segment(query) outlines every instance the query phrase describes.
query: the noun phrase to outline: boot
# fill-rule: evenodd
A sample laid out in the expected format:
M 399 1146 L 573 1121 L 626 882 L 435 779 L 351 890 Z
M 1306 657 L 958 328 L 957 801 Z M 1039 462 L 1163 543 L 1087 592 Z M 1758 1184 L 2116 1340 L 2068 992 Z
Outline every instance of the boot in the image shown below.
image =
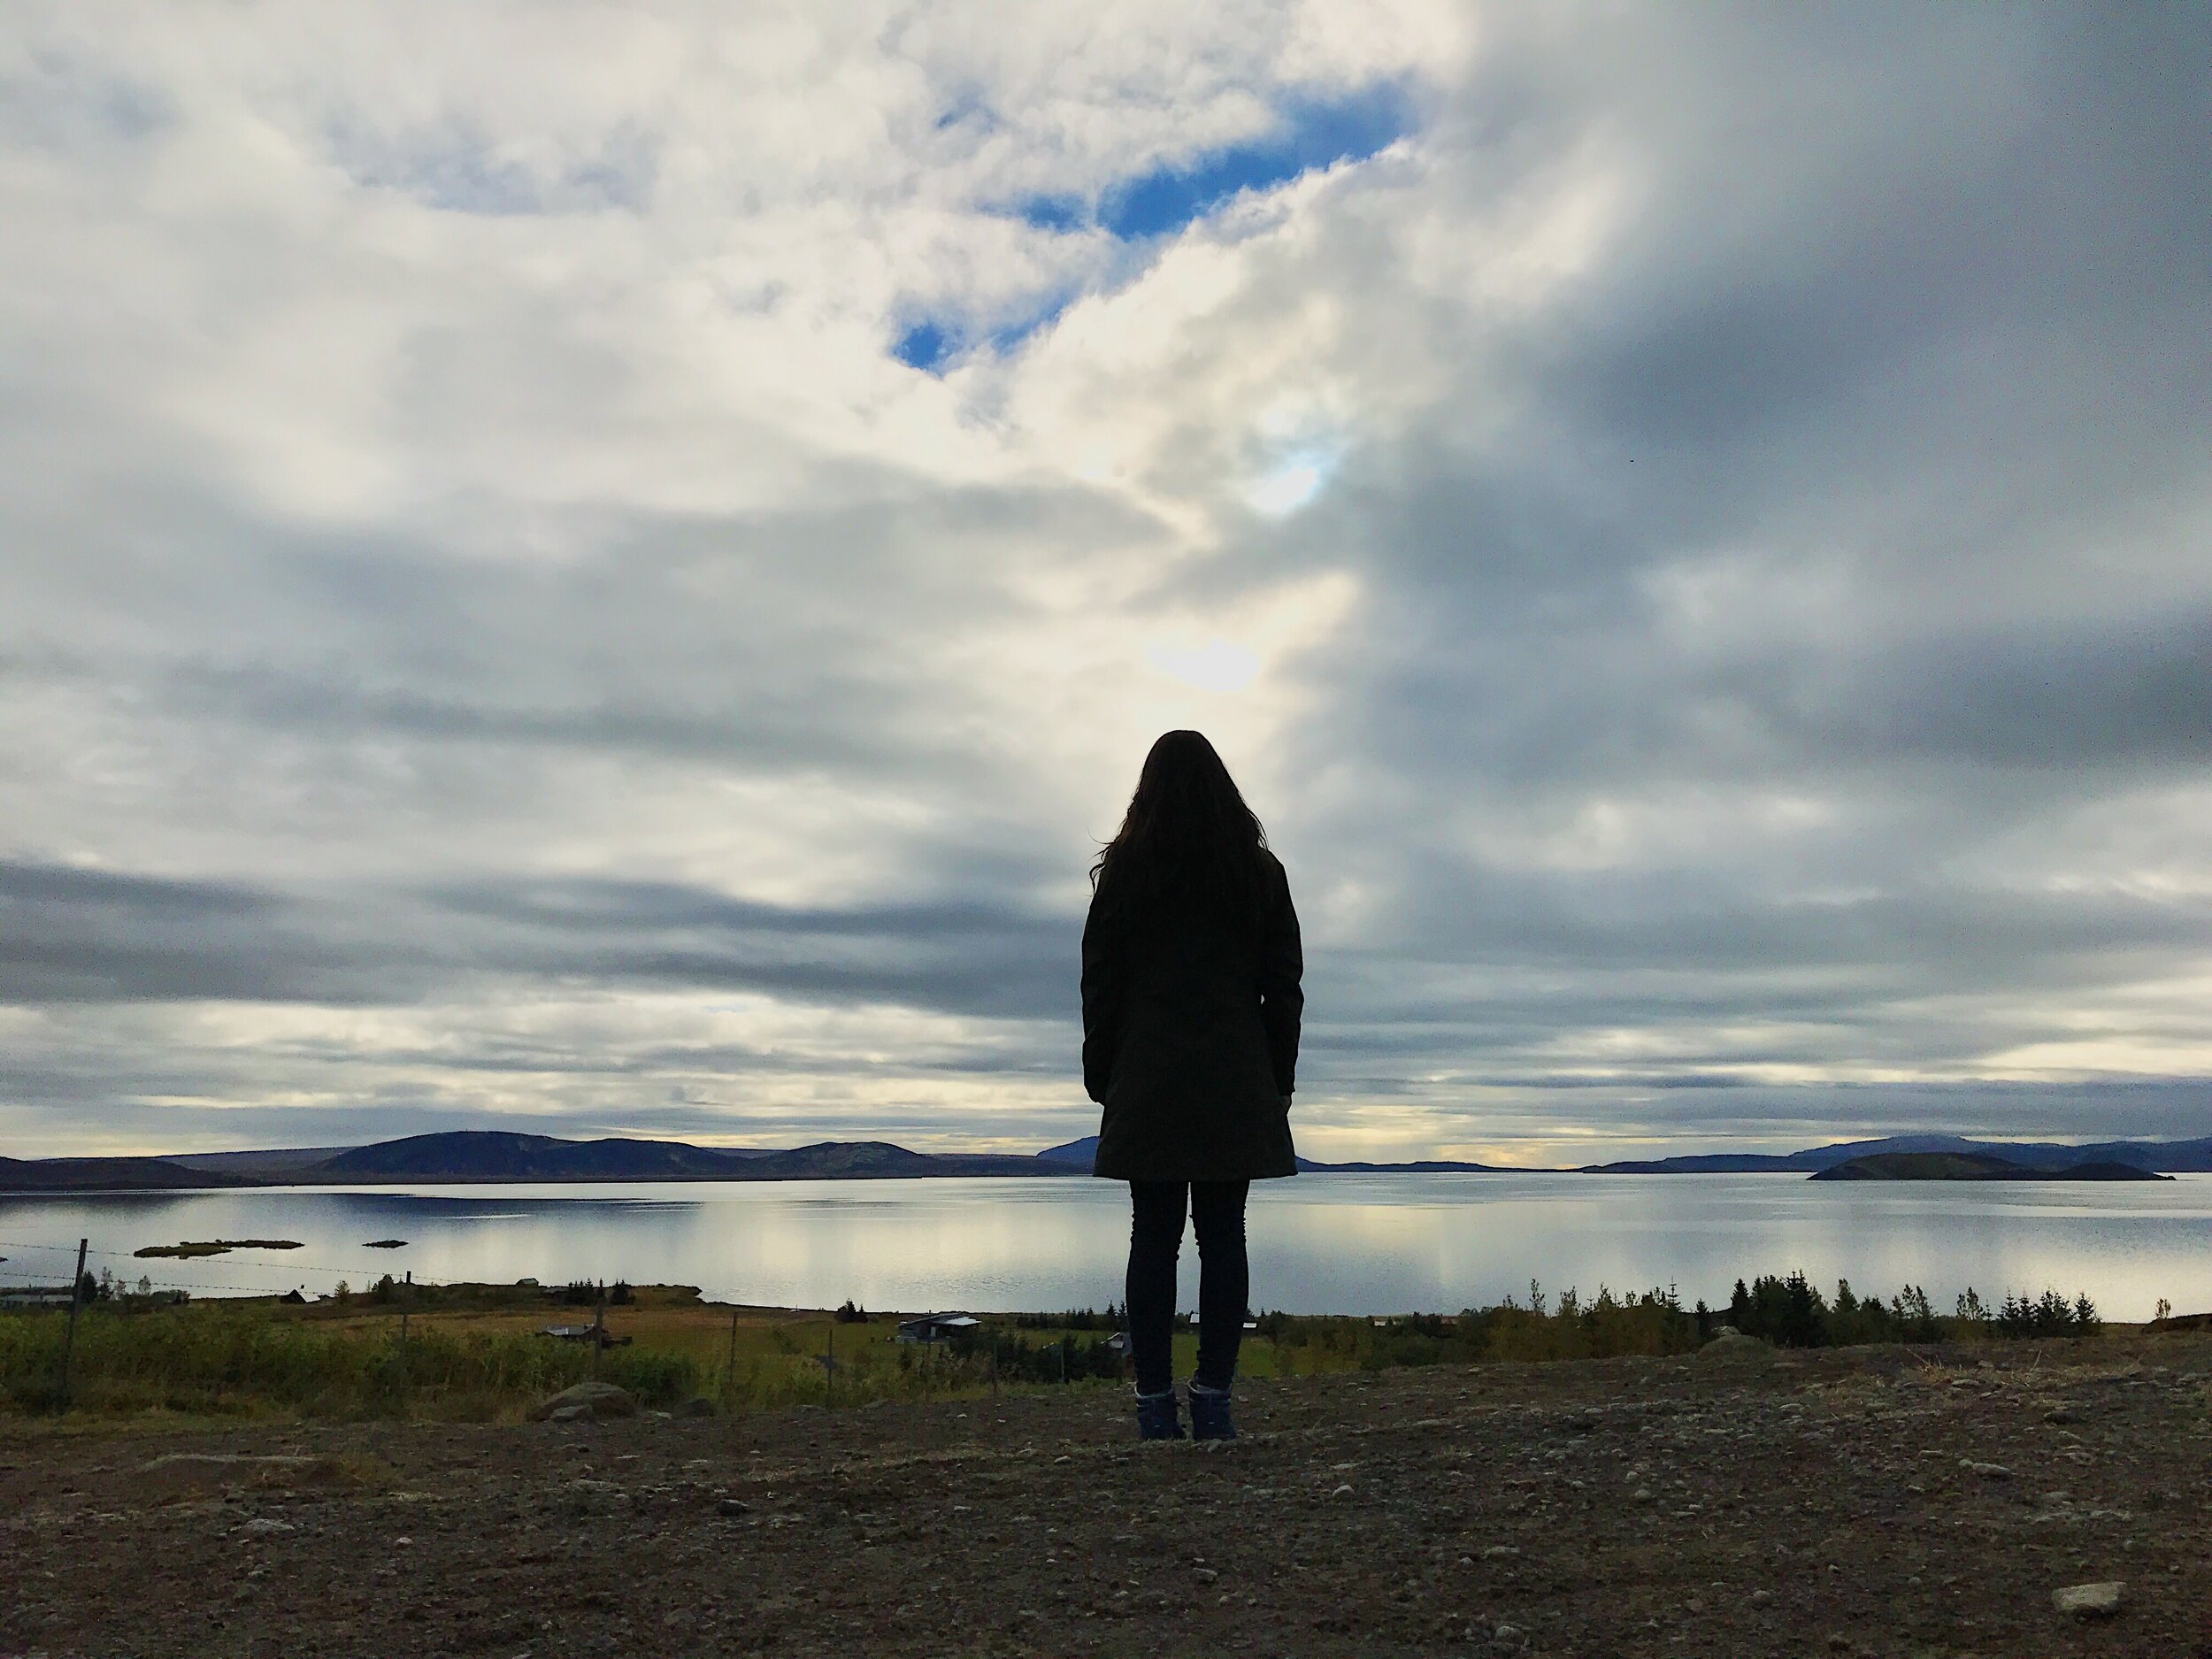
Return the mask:
M 1227 1390 L 1214 1390 L 1194 1381 L 1188 1386 L 1193 1436 L 1195 1440 L 1228 1440 L 1236 1438 L 1231 1410 L 1231 1396 Z
M 1136 1396 L 1137 1416 L 1141 1436 L 1144 1440 L 1183 1440 L 1186 1434 L 1179 1416 L 1177 1397 L 1171 1387 L 1161 1394 L 1149 1395 L 1141 1394 Z

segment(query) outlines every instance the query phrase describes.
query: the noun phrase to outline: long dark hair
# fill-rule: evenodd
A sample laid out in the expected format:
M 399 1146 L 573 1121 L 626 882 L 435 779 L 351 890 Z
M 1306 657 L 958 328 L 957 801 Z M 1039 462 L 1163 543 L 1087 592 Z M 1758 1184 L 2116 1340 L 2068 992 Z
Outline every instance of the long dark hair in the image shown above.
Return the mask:
M 1128 908 L 1163 902 L 1231 915 L 1250 913 L 1256 896 L 1265 833 L 1211 743 L 1197 731 L 1176 730 L 1161 735 L 1146 757 L 1133 795 L 1118 833 L 1105 844 L 1091 872 L 1094 887 L 1108 902 Z

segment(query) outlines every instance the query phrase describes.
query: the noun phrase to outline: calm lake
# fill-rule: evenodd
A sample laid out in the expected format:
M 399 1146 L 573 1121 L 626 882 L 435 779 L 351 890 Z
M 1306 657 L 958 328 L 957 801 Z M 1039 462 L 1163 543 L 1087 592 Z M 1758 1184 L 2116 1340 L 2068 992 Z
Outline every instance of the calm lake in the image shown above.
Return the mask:
M 1118 1302 L 1126 1232 L 1126 1189 L 1115 1183 L 1077 1177 L 766 1183 L 310 1188 L 0 1200 L 0 1283 L 65 1280 L 77 1239 L 90 1237 L 93 1266 L 210 1294 L 365 1285 L 387 1271 L 426 1280 L 611 1279 L 696 1284 L 710 1296 L 772 1305 L 830 1307 L 851 1296 L 871 1310 L 1054 1310 Z M 2088 1293 L 2110 1318 L 2147 1319 L 2162 1296 L 2181 1312 L 2212 1309 L 2212 1174 L 2183 1175 L 2171 1183 L 1814 1184 L 1797 1175 L 1332 1174 L 1256 1185 L 1250 1211 L 1254 1306 L 1309 1314 L 1454 1310 L 1528 1289 L 1678 1286 L 1686 1301 L 1725 1302 L 1735 1278 L 1801 1268 L 1828 1292 L 1844 1276 L 1862 1295 L 1919 1284 L 1945 1309 L 1959 1290 Z M 242 1250 L 196 1260 L 133 1260 L 139 1246 L 241 1236 L 300 1240 L 295 1251 Z M 1186 1242 L 1183 1304 L 1195 1305 L 1194 1250 Z M 408 1240 L 403 1249 L 364 1248 L 387 1236 Z

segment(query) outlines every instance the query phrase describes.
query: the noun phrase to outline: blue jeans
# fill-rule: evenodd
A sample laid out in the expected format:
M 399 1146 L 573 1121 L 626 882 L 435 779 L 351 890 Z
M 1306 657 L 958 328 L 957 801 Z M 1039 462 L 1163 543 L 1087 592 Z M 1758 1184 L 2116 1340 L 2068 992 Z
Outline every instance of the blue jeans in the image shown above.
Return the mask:
M 1248 1181 L 1132 1181 L 1131 1247 L 1125 1284 L 1128 1331 L 1139 1394 L 1159 1394 L 1172 1386 L 1171 1336 L 1178 1258 L 1187 1212 L 1195 1232 L 1200 1256 L 1200 1339 L 1194 1381 L 1202 1386 L 1227 1393 L 1233 1382 L 1247 1309 L 1249 1285 L 1244 1219 Z

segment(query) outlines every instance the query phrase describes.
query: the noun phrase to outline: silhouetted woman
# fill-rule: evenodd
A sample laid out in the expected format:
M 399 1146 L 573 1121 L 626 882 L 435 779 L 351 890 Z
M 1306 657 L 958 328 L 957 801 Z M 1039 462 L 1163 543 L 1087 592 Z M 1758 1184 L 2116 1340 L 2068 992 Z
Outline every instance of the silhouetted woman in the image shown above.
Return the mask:
M 1081 949 L 1086 1091 L 1104 1108 L 1094 1173 L 1130 1182 L 1133 1218 L 1125 1297 L 1143 1437 L 1182 1438 L 1171 1376 L 1171 1333 L 1179 1248 L 1188 1207 L 1201 1259 L 1199 1352 L 1189 1389 L 1193 1434 L 1200 1440 L 1233 1438 L 1229 1402 L 1249 1293 L 1243 1216 L 1249 1181 L 1296 1173 L 1288 1117 L 1302 1006 L 1301 937 L 1284 871 L 1216 750 L 1200 733 L 1177 730 L 1160 737 L 1148 755 L 1124 822 L 1092 871 L 1094 893 Z

